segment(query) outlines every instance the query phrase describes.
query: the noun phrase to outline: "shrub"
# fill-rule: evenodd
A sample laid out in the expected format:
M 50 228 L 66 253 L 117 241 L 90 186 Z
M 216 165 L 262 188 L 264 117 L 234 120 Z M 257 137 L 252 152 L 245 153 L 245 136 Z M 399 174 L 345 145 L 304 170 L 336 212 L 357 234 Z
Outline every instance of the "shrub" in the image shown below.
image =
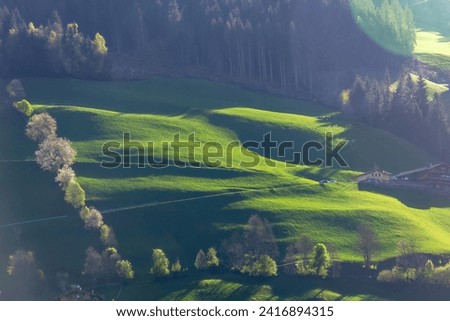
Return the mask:
M 257 261 L 253 263 L 250 273 L 251 276 L 260 277 L 269 277 L 276 276 L 278 271 L 277 265 L 275 261 L 270 256 L 266 255 L 261 255 Z
M 126 280 L 129 280 L 134 278 L 134 271 L 131 263 L 127 260 L 118 260 L 116 264 L 117 273 L 119 276 L 120 277 Z
M 217 252 L 215 248 L 213 247 L 212 247 L 208 249 L 206 256 L 206 260 L 207 268 L 212 269 L 212 268 L 216 268 L 219 266 L 220 262 L 219 258 L 217 256 Z
M 65 195 L 65 201 L 71 205 L 75 208 L 80 208 L 84 206 L 85 204 L 85 192 L 77 181 L 73 180 L 69 183 L 69 184 L 66 190 Z
M 157 278 L 165 277 L 169 276 L 170 272 L 169 267 L 169 261 L 166 256 L 162 249 L 153 249 L 152 257 L 153 259 L 153 266 L 150 270 L 150 274 Z
M 171 266 L 171 269 L 170 269 L 172 273 L 177 274 L 175 273 L 180 273 L 182 269 L 181 263 L 180 262 L 178 258 Z
M 102 224 L 100 228 L 100 238 L 102 242 L 105 246 L 117 246 L 117 242 L 115 234 L 113 228 L 105 224 Z
M 29 117 L 31 116 L 33 112 L 33 108 L 31 104 L 26 100 L 23 99 L 23 100 L 18 101 L 15 105 L 16 109 L 26 116 Z

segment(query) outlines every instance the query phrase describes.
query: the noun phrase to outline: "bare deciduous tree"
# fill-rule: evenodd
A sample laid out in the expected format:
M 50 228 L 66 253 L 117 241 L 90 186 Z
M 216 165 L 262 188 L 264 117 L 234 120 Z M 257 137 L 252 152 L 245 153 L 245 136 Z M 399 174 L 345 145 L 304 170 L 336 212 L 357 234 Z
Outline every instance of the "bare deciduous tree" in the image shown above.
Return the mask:
M 396 261 L 399 266 L 406 269 L 411 268 L 419 269 L 425 265 L 428 260 L 428 256 L 417 252 L 417 248 L 418 248 L 417 244 L 413 241 L 401 240 L 398 244 L 399 252 L 399 256 Z
M 109 283 L 111 278 L 113 278 L 118 277 L 117 264 L 120 259 L 121 261 L 121 256 L 117 250 L 113 247 L 109 247 L 103 251 L 101 255 L 102 255 L 104 272 L 104 274 L 106 281 L 107 285 Z
M 358 228 L 357 232 L 359 237 L 358 242 L 358 249 L 362 252 L 364 260 L 364 265 L 368 270 L 370 267 L 372 262 L 372 258 L 374 254 L 379 248 L 379 240 L 377 235 L 373 229 L 369 224 L 361 224 Z
M 242 235 L 237 233 L 233 233 L 229 238 L 222 241 L 221 246 L 222 251 L 225 255 L 226 259 L 226 264 L 233 270 L 240 270 L 245 262 L 245 250 L 244 241 Z
M 306 263 L 308 257 L 312 250 L 314 246 L 313 242 L 307 235 L 303 234 L 297 241 L 289 245 L 286 250 L 286 255 L 284 261 L 284 271 L 288 274 L 293 274 L 297 273 L 297 269 L 295 264 L 300 260 Z
M 207 259 L 207 258 L 203 250 L 201 249 L 200 249 L 196 257 L 195 262 L 194 264 L 197 270 L 205 270 L 208 268 Z
M 225 262 L 234 270 L 241 270 L 245 266 L 249 266 L 255 262 L 253 261 L 266 254 L 275 260 L 279 255 L 278 247 L 271 227 L 268 221 L 255 214 L 249 218 L 248 222 L 244 227 L 243 233 L 233 233 L 230 238 L 223 241 L 222 244 L 222 251 L 225 252 L 228 262 Z
M 262 255 L 268 255 L 275 260 L 279 255 L 278 247 L 273 233 L 272 228 L 267 220 L 262 218 L 258 215 L 254 215 L 249 218 L 247 225 L 244 228 L 244 237 L 247 250 L 245 254 L 250 254 L 256 257 L 260 257 Z
M 9 82 L 6 88 L 7 93 L 11 102 L 15 102 L 21 100 L 25 98 L 25 91 L 22 84 L 20 80 L 16 79 L 14 79 L 10 82 Z
M 91 278 L 91 282 L 92 288 L 94 288 L 98 279 L 104 272 L 103 260 L 102 255 L 93 248 L 89 247 L 86 251 L 86 257 L 82 274 L 87 276 Z
M 31 251 L 18 250 L 8 258 L 8 265 L 6 270 L 8 275 L 14 279 L 14 288 L 12 291 L 14 295 L 18 296 L 19 299 L 30 298 L 33 294 L 38 282 L 44 279 L 44 274 L 38 267 L 35 258 L 34 253 Z

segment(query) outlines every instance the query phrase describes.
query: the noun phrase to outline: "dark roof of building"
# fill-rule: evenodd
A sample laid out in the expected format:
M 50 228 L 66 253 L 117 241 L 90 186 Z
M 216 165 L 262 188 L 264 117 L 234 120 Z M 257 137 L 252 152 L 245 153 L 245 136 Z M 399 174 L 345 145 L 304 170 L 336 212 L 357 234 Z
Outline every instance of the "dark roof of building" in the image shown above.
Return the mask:
M 413 170 L 402 172 L 394 176 L 398 178 L 399 177 L 407 176 L 413 174 L 424 172 L 438 167 L 445 164 L 446 163 L 440 163 L 436 164 L 429 164 L 428 166 L 420 168 Z

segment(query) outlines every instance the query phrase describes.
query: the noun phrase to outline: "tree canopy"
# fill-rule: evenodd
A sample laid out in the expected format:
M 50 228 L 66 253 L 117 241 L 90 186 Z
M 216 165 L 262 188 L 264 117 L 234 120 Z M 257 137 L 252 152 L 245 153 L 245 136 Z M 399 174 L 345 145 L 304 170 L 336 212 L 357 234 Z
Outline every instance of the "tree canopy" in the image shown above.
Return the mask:
M 134 271 L 131 263 L 127 260 L 118 260 L 116 264 L 117 272 L 120 277 L 126 280 L 130 280 L 134 278 Z
M 162 249 L 153 249 L 152 257 L 153 259 L 153 266 L 150 270 L 150 274 L 157 278 L 166 277 L 170 275 L 169 262 L 169 261 L 164 252 Z
M 372 0 L 350 0 L 352 11 L 359 26 L 378 44 L 387 50 L 397 54 L 408 56 L 412 54 L 416 43 L 416 35 L 412 10 L 407 6 L 402 6 L 400 0 L 383 0 L 379 2 Z
M 38 149 L 35 154 L 37 162 L 43 170 L 56 172 L 65 166 L 70 166 L 74 163 L 76 155 L 76 151 L 72 147 L 72 145 L 70 141 L 64 138 L 49 137 L 40 144 Z
M 206 256 L 203 250 L 201 248 L 197 254 L 194 264 L 197 270 L 205 270 L 208 268 L 208 264 Z
M 77 181 L 73 180 L 69 183 L 65 193 L 65 201 L 74 207 L 77 208 L 83 207 L 85 204 L 85 192 Z M 92 217 L 90 212 L 89 210 L 89 214 L 86 218 L 85 222 L 91 219 Z M 94 225 L 97 226 L 98 224 Z
M 33 140 L 41 143 L 47 139 L 56 137 L 56 133 L 57 127 L 56 120 L 47 113 L 43 113 L 32 116 L 29 121 L 26 128 L 26 134 L 29 138 Z
M 33 112 L 33 108 L 32 105 L 26 100 L 25 99 L 18 101 L 15 105 L 17 110 L 19 111 L 26 116 L 29 117 L 31 116 Z

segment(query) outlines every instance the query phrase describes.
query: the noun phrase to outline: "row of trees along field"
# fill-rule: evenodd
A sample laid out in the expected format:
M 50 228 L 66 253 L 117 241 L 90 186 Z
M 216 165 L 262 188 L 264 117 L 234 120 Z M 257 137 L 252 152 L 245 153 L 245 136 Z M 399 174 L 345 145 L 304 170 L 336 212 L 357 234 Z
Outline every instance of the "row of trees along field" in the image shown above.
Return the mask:
M 344 109 L 373 126 L 385 129 L 415 144 L 442 160 L 450 161 L 450 150 L 445 147 L 450 145 L 450 122 L 449 113 L 445 106 L 448 104 L 445 97 L 437 94 L 430 97 L 425 79 L 420 76 L 415 76 L 408 72 L 403 72 L 393 86 L 389 72 L 387 70 L 383 81 L 377 79 L 356 77 L 345 105 Z
M 330 254 L 326 245 L 320 242 L 314 245 L 313 241 L 304 235 L 288 247 L 284 260 L 280 261 L 278 247 L 271 226 L 268 221 L 254 214 L 243 227 L 242 231 L 234 233 L 227 239 L 223 240 L 219 252 L 214 247 L 210 247 L 205 254 L 202 248 L 197 253 L 194 263 L 195 268 L 200 271 L 208 271 L 217 273 L 229 270 L 255 277 L 272 277 L 278 275 L 279 267 L 283 267 L 286 273 L 292 275 L 310 275 L 319 276 L 324 278 L 330 275 L 334 277 L 339 276 L 339 264 L 334 251 Z M 162 249 L 153 249 L 153 265 L 149 272 L 154 278 L 166 278 L 187 270 L 182 268 L 178 258 L 172 265 Z
M 435 285 L 441 285 L 450 287 L 450 261 L 445 264 L 442 259 L 434 260 L 441 264 L 435 267 L 435 263 L 425 254 L 418 253 L 417 247 L 414 243 L 401 241 L 398 245 L 399 249 L 399 255 L 396 259 L 395 265 L 389 270 L 383 270 L 379 272 L 377 280 L 381 282 L 395 284 L 399 285 L 404 284 Z
M 222 273 L 230 270 L 258 278 L 266 278 L 278 275 L 281 269 L 288 275 L 310 276 L 324 278 L 340 278 L 342 268 L 335 249 L 331 244 L 315 243 L 307 235 L 301 235 L 295 242 L 288 244 L 284 258 L 280 260 L 278 246 L 273 235 L 272 228 L 268 221 L 254 214 L 239 232 L 235 232 L 227 239 L 222 242 L 219 252 L 212 246 L 206 252 L 199 250 L 193 262 L 196 269 L 203 272 Z M 417 284 L 450 287 L 450 264 L 441 259 L 432 260 L 427 255 L 419 253 L 414 243 L 403 241 L 399 243 L 399 255 L 392 269 L 379 271 L 377 281 L 394 284 Z M 108 246 L 101 253 L 90 246 L 86 251 L 86 256 L 82 272 L 86 286 L 93 289 L 101 285 L 108 285 L 113 281 L 134 279 L 134 272 L 131 262 L 123 259 L 114 246 Z M 43 270 L 38 267 L 38 262 L 33 252 L 18 250 L 10 256 L 6 271 L 10 276 L 14 286 L 15 298 L 37 298 L 39 292 L 48 287 Z M 357 242 L 354 246 L 360 251 L 365 267 L 368 271 L 376 268 L 373 258 L 381 248 L 377 234 L 369 224 L 361 224 L 357 230 Z M 183 266 L 178 258 L 171 262 L 162 249 L 152 249 L 152 267 L 148 270 L 152 278 L 162 280 L 186 274 L 188 269 Z M 57 277 L 60 286 L 67 285 L 68 275 L 59 273 Z
M 255 277 L 272 277 L 278 275 L 280 267 L 288 275 L 311 276 L 325 278 L 337 278 L 341 276 L 342 268 L 335 248 L 332 244 L 314 243 L 305 233 L 287 246 L 284 258 L 280 259 L 278 246 L 273 235 L 272 228 L 268 221 L 254 214 L 243 227 L 241 231 L 234 233 L 227 239 L 223 240 L 219 252 L 214 247 L 210 247 L 206 253 L 200 248 L 195 258 L 194 265 L 197 270 L 218 273 L 229 270 Z M 435 264 L 429 256 L 418 252 L 417 247 L 413 242 L 405 241 L 400 241 L 398 245 L 399 249 L 399 254 L 391 270 L 383 270 L 379 272 L 378 281 L 395 284 L 418 283 L 425 285 L 437 285 L 446 287 L 450 286 L 450 262 L 440 259 L 433 260 L 440 265 L 435 268 Z M 357 229 L 357 241 L 355 246 L 361 254 L 366 270 L 370 271 L 377 268 L 374 259 L 381 247 L 378 235 L 369 224 L 360 224 Z M 154 249 L 152 254 L 153 264 L 149 272 L 156 279 L 174 277 L 188 270 L 182 267 L 178 259 L 171 264 L 163 249 Z
M 77 153 L 69 140 L 57 136 L 57 121 L 47 113 L 36 113 L 33 107 L 25 98 L 25 92 L 19 80 L 12 80 L 7 86 L 8 101 L 22 114 L 29 119 L 25 131 L 29 138 L 39 144 L 35 155 L 37 164 L 44 170 L 56 173 L 55 181 L 61 188 L 64 193 L 64 199 L 70 205 L 79 210 L 80 215 L 86 229 L 100 232 L 100 240 L 105 249 L 101 253 L 90 246 L 86 251 L 86 257 L 82 273 L 89 281 L 89 286 L 94 289 L 99 281 L 107 284 L 111 281 L 134 279 L 133 265 L 129 261 L 123 259 L 117 249 L 118 243 L 113 228 L 104 223 L 102 212 L 93 207 L 87 207 L 85 200 L 85 192 L 77 180 L 76 174 L 72 167 Z M 6 297 L 12 299 L 33 299 L 40 298 L 43 290 L 47 290 L 48 286 L 43 270 L 39 269 L 34 253 L 20 249 L 10 255 L 7 270 L 13 285 L 6 289 Z M 62 291 L 67 291 L 68 273 L 58 273 L 57 278 Z
M 319 74 L 361 67 L 386 66 L 386 61 L 392 61 L 392 55 L 379 46 L 363 31 L 357 27 L 356 20 L 390 39 L 390 47 L 402 49 L 392 51 L 410 55 L 415 37 L 414 24 L 409 11 L 401 7 L 398 0 L 385 0 L 381 6 L 375 5 L 373 0 L 256 0 L 203 0 L 199 1 L 183 0 L 133 0 L 124 2 L 101 0 L 93 2 L 81 1 L 46 0 L 31 4 L 24 0 L 4 1 L 5 5 L 0 13 L 0 33 L 3 45 L 4 59 L 16 59 L 27 63 L 13 64 L 19 71 L 37 74 L 46 72 L 41 63 L 34 65 L 32 52 L 36 50 L 48 51 L 51 46 L 53 54 L 48 55 L 52 70 L 63 70 L 77 76 L 86 74 L 86 70 L 98 65 L 98 55 L 104 48 L 103 38 L 95 36 L 93 43 L 76 29 L 72 21 L 78 22 L 88 34 L 94 35 L 99 31 L 107 40 L 110 51 L 151 57 L 151 63 L 156 65 L 178 67 L 184 65 L 203 66 L 211 74 L 224 75 L 259 83 L 266 86 L 294 90 L 305 89 L 314 95 L 314 90 L 330 77 Z M 71 61 L 79 61 L 80 51 L 85 57 L 87 66 L 72 71 Z M 23 39 L 23 50 L 13 44 L 15 38 Z M 69 23 L 65 29 L 59 17 Z M 27 26 L 24 21 L 35 22 Z M 47 27 L 33 27 L 42 24 Z M 352 82 L 348 74 L 347 81 Z

